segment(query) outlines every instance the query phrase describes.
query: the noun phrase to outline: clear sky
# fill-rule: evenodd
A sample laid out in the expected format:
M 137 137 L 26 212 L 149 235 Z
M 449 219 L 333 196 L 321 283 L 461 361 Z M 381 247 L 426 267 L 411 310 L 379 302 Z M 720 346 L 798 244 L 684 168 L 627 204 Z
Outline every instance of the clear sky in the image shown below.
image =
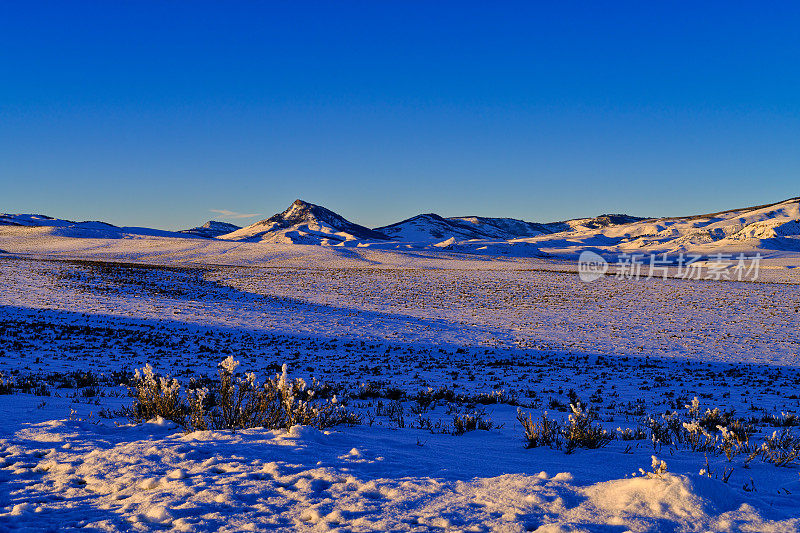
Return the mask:
M 373 227 L 419 214 L 507 216 L 543 222 L 616 211 L 649 216 L 691 214 L 777 201 L 800 193 L 800 4 L 796 2 L 397 2 L 205 2 L 200 1 L 1 2 L 0 6 L 0 212 L 35 212 L 63 218 L 177 229 L 216 219 L 247 225 L 260 217 L 236 218 L 212 210 L 269 216 L 286 208 L 297 197 L 327 206 L 354 221 Z

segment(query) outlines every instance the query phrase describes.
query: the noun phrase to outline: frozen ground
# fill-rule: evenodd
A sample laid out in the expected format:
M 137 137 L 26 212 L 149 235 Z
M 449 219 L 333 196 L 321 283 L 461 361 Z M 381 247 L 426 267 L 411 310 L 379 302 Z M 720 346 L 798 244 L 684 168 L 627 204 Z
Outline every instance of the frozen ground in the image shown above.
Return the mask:
M 421 431 L 362 427 L 326 432 L 296 426 L 290 433 L 259 430 L 184 433 L 166 422 L 118 427 L 75 421 L 53 421 L 27 427 L 0 444 L 4 465 L 1 473 L 8 511 L 0 527 L 79 527 L 94 530 L 146 530 L 159 529 L 225 531 L 289 529 L 364 531 L 415 530 L 516 531 L 523 530 L 562 531 L 587 530 L 792 531 L 798 524 L 785 510 L 796 505 L 797 480 L 784 485 L 781 492 L 742 493 L 731 486 L 701 475 L 630 476 L 640 465 L 649 469 L 650 456 L 624 455 L 617 448 L 570 456 L 547 449 L 526 450 L 503 433 L 471 433 L 461 437 L 423 435 Z M 685 458 L 666 457 L 670 468 L 694 469 Z
M 230 530 L 299 529 L 378 530 L 797 531 L 800 527 L 800 480 L 797 465 L 778 466 L 654 443 L 647 439 L 615 440 L 600 450 L 525 449 L 516 409 L 564 418 L 571 398 L 595 407 L 608 431 L 640 427 L 642 417 L 680 410 L 696 396 L 704 409 L 718 407 L 755 421 L 754 441 L 769 436 L 787 413 L 800 412 L 798 284 L 603 279 L 587 285 L 557 264 L 539 260 L 461 260 L 449 254 L 332 251 L 318 246 L 270 249 L 271 268 L 253 255 L 253 266 L 244 266 L 240 255 L 232 267 L 204 264 L 183 268 L 10 257 L 0 258 L 0 374 L 21 387 L 0 399 L 0 530 L 90 527 L 95 530 Z M 292 375 L 318 380 L 363 417 L 360 425 L 325 430 L 297 426 L 290 431 L 185 432 L 166 421 L 133 425 L 113 411 L 131 402 L 120 382 L 145 363 L 182 379 L 215 372 L 217 362 L 231 354 L 261 376 L 273 374 L 285 361 Z M 453 416 L 482 410 L 495 427 L 453 436 Z M 419 392 L 445 388 L 452 395 L 423 404 Z M 667 472 L 649 476 L 652 454 L 667 462 Z M 157 261 L 152 249 L 125 258 Z

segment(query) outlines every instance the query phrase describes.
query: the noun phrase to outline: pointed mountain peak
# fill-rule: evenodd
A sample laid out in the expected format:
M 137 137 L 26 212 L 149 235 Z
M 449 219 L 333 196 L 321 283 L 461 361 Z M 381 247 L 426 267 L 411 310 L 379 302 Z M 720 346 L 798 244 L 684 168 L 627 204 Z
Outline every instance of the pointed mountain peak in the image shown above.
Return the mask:
M 300 211 L 306 211 L 310 210 L 319 206 L 306 202 L 300 199 L 296 199 L 290 205 L 282 214 Z
M 224 237 L 237 240 L 245 239 L 250 240 L 276 242 L 292 242 L 308 244 L 318 244 L 319 242 L 336 243 L 348 240 L 387 240 L 386 236 L 381 233 L 351 222 L 334 212 L 326 208 L 297 198 L 286 210 Z
M 322 222 L 327 223 L 334 227 L 338 227 L 342 225 L 353 224 L 327 208 L 298 199 L 296 199 L 286 210 L 269 218 L 266 222 L 288 222 L 293 224 L 305 222 Z

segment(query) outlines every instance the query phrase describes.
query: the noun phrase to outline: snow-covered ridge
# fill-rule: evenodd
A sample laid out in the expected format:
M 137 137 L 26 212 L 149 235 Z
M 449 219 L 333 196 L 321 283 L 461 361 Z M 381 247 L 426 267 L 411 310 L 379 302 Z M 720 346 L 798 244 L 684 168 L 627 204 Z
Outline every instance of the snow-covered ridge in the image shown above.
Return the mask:
M 88 221 L 78 222 L 69 220 L 53 218 L 45 215 L 35 214 L 0 214 L 0 225 L 22 226 L 35 227 L 45 226 L 50 227 L 74 227 L 89 228 L 110 229 L 118 227 L 108 223 L 99 221 Z
M 800 198 L 794 198 L 779 203 L 695 216 L 641 220 L 598 227 L 595 223 L 572 223 L 571 228 L 556 234 L 525 240 L 557 254 L 567 254 L 590 248 L 613 253 L 674 253 L 689 252 L 705 254 L 728 252 L 755 252 L 761 250 L 800 251 Z
M 519 237 L 530 237 L 552 232 L 545 225 L 527 222 L 521 220 L 506 218 L 491 218 L 474 216 L 445 218 L 433 213 L 416 216 L 397 223 L 375 229 L 395 240 L 414 242 L 435 242 L 448 239 L 465 240 L 483 239 L 506 240 Z
M 476 240 L 496 240 L 505 241 L 521 238 L 534 237 L 578 229 L 597 229 L 640 221 L 645 219 L 622 214 L 601 215 L 595 218 L 585 218 L 549 223 L 538 223 L 510 218 L 500 218 L 473 216 L 465 216 L 445 218 L 433 213 L 419 215 L 387 226 L 375 228 L 395 240 L 407 242 L 439 242 L 443 240 L 453 239 L 457 241 Z
M 43 236 L 54 237 L 63 237 L 109 239 L 118 239 L 128 237 L 191 237 L 191 235 L 144 227 L 122 227 L 101 221 L 85 221 L 79 222 L 36 214 L 0 214 L 0 227 L 18 229 L 17 235 L 21 232 L 28 234 L 32 233 Z
M 208 238 L 215 238 L 221 235 L 233 232 L 242 228 L 240 226 L 229 223 L 211 220 L 208 220 L 204 225 L 185 230 L 181 230 L 180 233 L 188 234 Z
M 529 222 L 517 219 L 468 216 L 446 218 L 433 213 L 421 214 L 393 224 L 371 229 L 352 222 L 330 210 L 298 199 L 283 212 L 244 228 L 222 222 L 210 221 L 200 227 L 174 232 L 143 228 L 119 227 L 102 222 L 76 222 L 39 215 L 16 215 L 0 214 L 0 229 L 0 236 L 45 235 L 49 237 L 66 237 L 118 239 L 128 237 L 166 237 L 199 238 L 252 243 L 356 246 L 387 250 L 448 250 L 461 253 L 529 257 L 553 255 L 570 258 L 587 249 L 610 255 L 625 253 L 691 253 L 710 254 L 726 252 L 800 252 L 800 197 L 776 203 L 686 217 L 641 218 L 623 214 L 611 214 L 547 223 Z
M 465 217 L 450 217 L 449 220 L 454 221 L 458 220 L 472 224 L 484 230 L 496 228 L 499 236 L 504 235 L 514 237 L 519 237 L 534 236 L 553 232 L 549 224 L 534 223 L 512 218 L 497 218 L 474 216 L 467 216 Z

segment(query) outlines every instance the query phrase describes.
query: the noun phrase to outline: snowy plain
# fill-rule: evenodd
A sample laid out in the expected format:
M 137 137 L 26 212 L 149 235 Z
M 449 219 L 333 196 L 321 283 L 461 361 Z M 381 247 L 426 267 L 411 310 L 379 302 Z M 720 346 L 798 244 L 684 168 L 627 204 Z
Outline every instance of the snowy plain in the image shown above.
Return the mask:
M 761 420 L 754 441 L 784 429 L 766 422 L 800 412 L 800 371 L 798 256 L 786 251 L 765 260 L 767 276 L 759 283 L 711 281 L 602 279 L 588 284 L 579 280 L 570 261 L 537 257 L 506 257 L 437 251 L 256 244 L 144 235 L 113 239 L 61 237 L 45 229 L 2 228 L 0 264 L 0 373 L 6 379 L 46 384 L 49 395 L 18 391 L 0 397 L 0 530 L 247 530 L 432 531 L 797 531 L 800 527 L 800 479 L 797 465 L 782 466 L 654 443 L 647 439 L 614 440 L 601 449 L 556 450 L 546 447 L 526 449 L 516 410 L 566 419 L 572 397 L 597 408 L 600 423 L 614 434 L 639 427 L 642 417 L 683 410 L 697 396 L 703 410 L 717 408 Z M 292 375 L 327 384 L 349 408 L 364 415 L 360 424 L 326 429 L 203 431 L 188 433 L 164 419 L 136 425 L 114 411 L 131 402 L 118 377 L 145 364 L 186 381 L 197 375 L 215 375 L 217 363 L 229 355 L 260 376 L 272 375 L 286 362 Z M 456 435 L 450 430 L 454 415 L 483 411 L 494 427 Z M 452 390 L 457 400 L 420 403 L 420 391 Z M 652 455 L 668 464 L 666 473 L 652 472 Z

